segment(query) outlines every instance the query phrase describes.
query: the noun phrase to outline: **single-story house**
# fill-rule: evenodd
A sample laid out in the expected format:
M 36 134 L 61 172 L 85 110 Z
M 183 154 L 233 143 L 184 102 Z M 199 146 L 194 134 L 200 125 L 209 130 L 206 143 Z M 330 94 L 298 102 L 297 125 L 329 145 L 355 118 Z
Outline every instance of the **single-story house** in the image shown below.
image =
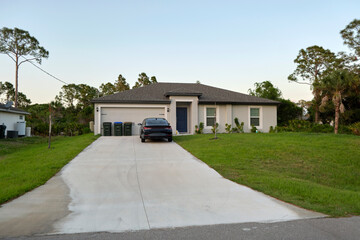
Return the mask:
M 275 127 L 277 124 L 277 107 L 280 102 L 248 95 L 232 91 L 196 83 L 157 83 L 129 90 L 98 98 L 91 100 L 94 104 L 94 134 L 103 134 L 103 122 L 133 122 L 132 135 L 139 135 L 139 128 L 138 123 L 142 122 L 144 118 L 151 117 L 161 117 L 167 119 L 171 125 L 174 134 L 195 134 L 195 125 L 199 125 L 200 121 L 204 123 L 204 133 L 210 133 L 215 121 L 219 124 L 219 132 L 225 132 L 225 124 L 230 124 L 235 127 L 234 119 L 237 117 L 240 123 L 244 121 L 244 132 L 250 132 L 252 124 L 259 130 L 263 132 L 268 132 L 271 126 Z
M 5 136 L 7 136 L 7 131 L 19 131 L 18 133 L 20 136 L 25 135 L 25 123 L 26 125 L 25 116 L 30 114 L 29 113 L 25 111 L 18 108 L 12 107 L 8 107 L 4 104 L 0 104 L 0 125 L 5 125 L 6 127 L 5 132 Z

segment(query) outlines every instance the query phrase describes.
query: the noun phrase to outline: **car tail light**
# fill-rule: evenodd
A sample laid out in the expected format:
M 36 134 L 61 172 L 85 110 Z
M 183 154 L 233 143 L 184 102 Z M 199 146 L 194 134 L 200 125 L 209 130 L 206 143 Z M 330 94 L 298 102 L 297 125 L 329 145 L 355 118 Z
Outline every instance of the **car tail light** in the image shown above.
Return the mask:
M 145 127 L 142 129 L 147 130 L 152 129 L 149 127 Z
M 166 126 L 168 127 L 164 127 L 167 129 L 171 129 L 171 126 Z

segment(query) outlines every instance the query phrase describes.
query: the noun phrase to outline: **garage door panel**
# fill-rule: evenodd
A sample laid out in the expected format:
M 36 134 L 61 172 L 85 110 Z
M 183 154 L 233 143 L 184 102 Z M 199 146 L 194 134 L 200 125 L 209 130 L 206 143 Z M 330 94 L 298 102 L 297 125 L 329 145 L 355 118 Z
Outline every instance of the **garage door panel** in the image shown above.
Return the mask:
M 133 123 L 132 130 L 132 135 L 139 135 L 140 126 L 138 126 L 138 123 L 141 123 L 145 118 L 154 117 L 165 117 L 165 109 L 163 108 L 123 108 L 119 107 L 121 108 L 102 108 L 102 112 L 101 117 L 102 119 L 101 128 L 103 128 L 103 122 L 131 122 Z M 112 134 L 113 132 L 114 128 L 113 130 L 112 128 Z

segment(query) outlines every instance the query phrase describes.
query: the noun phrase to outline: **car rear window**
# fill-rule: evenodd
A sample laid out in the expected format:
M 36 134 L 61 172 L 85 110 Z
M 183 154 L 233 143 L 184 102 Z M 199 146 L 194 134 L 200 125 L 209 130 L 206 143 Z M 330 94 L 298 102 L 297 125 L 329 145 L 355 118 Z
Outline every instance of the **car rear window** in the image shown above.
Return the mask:
M 167 120 L 163 119 L 149 119 L 147 120 L 146 121 L 146 126 L 168 126 L 168 124 Z

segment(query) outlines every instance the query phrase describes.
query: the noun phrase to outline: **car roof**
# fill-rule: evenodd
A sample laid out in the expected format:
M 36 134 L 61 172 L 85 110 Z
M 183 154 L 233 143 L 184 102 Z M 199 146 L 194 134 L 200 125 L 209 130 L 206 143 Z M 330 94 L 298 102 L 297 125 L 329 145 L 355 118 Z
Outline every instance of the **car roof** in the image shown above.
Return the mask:
M 165 120 L 168 121 L 164 118 L 158 118 L 155 117 L 151 118 L 147 118 L 143 120 L 159 120 L 157 119 L 161 120 Z

